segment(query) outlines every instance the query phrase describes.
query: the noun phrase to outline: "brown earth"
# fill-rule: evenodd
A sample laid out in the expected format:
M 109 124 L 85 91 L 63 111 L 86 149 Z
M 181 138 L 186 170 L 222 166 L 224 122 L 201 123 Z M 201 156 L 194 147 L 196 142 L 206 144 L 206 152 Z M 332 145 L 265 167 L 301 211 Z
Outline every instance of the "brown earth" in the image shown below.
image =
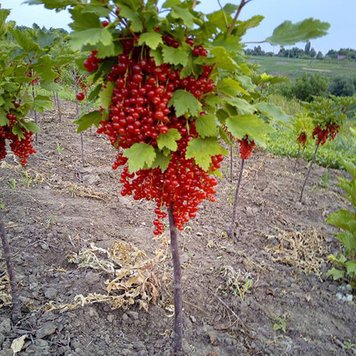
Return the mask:
M 26 171 L 19 167 L 10 155 L 0 166 L 0 204 L 19 282 L 22 317 L 15 325 L 10 322 L 10 311 L 3 260 L 0 271 L 2 306 L 0 310 L 0 355 L 14 355 L 10 348 L 12 341 L 26 334 L 20 355 L 170 355 L 172 339 L 172 270 L 167 248 L 168 235 L 154 240 L 152 233 L 153 207 L 152 203 L 120 197 L 119 174 L 110 168 L 116 154 L 108 143 L 93 132 L 84 134 L 85 168 L 81 164 L 80 139 L 72 122 L 75 110 L 72 103 L 66 103 L 64 119 L 59 123 L 55 112 L 48 112 L 39 119 L 43 131 L 38 135 L 37 155 L 31 157 Z M 328 253 L 337 251 L 338 246 L 333 236 L 335 230 L 324 222 L 327 214 L 347 204 L 337 186 L 337 177 L 343 173 L 315 166 L 305 192 L 303 204 L 296 203 L 306 168 L 305 162 L 299 161 L 297 173 L 293 173 L 295 160 L 273 156 L 259 150 L 247 164 L 239 200 L 237 238 L 233 241 L 223 232 L 230 220 L 232 201 L 239 163 L 235 158 L 233 185 L 225 179 L 220 182 L 216 202 L 204 204 L 195 220 L 189 222 L 180 236 L 183 268 L 184 318 L 184 347 L 187 355 L 356 355 L 356 310 L 354 302 L 341 301 L 335 294 L 347 294 L 346 287 L 326 278 Z M 160 293 L 156 305 L 150 305 L 147 313 L 136 303 L 125 309 L 112 309 L 110 303 L 98 301 L 107 295 L 105 281 L 113 277 L 112 272 L 103 271 L 103 265 L 96 264 L 106 251 L 94 251 L 95 247 L 109 250 L 115 242 L 127 242 L 128 256 L 137 253 L 133 246 L 144 252 L 151 262 L 141 270 L 150 275 L 145 284 L 148 290 Z M 94 304 L 70 309 L 75 297 L 82 294 L 82 299 L 90 293 L 98 293 Z M 93 259 L 80 266 L 68 260 L 69 255 L 78 257 L 84 249 Z M 142 305 L 150 299 L 140 290 L 140 294 L 131 300 L 141 300 Z M 125 292 L 129 294 L 136 285 L 125 281 Z M 122 271 L 124 262 L 114 264 L 116 271 Z M 228 161 L 222 171 L 227 175 Z

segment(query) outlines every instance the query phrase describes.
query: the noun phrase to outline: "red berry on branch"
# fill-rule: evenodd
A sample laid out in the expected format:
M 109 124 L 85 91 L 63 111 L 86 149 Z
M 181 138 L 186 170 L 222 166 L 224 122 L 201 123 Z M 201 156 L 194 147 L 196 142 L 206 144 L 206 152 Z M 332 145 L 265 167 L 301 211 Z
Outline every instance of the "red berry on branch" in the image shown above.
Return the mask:
M 80 92 L 76 94 L 76 99 L 79 101 L 83 101 L 85 97 L 85 94 L 82 92 Z
M 101 23 L 103 27 L 107 27 L 109 25 L 109 21 L 105 20 L 101 22 Z

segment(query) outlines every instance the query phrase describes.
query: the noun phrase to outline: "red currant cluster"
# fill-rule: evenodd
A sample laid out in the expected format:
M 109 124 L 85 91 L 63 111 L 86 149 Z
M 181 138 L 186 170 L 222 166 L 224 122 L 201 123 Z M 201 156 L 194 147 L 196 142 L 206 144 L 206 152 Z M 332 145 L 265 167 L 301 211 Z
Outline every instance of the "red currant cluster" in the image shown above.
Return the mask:
M 36 152 L 32 145 L 32 132 L 28 132 L 23 129 L 24 138 L 20 140 L 18 136 L 13 134 L 12 131 L 13 122 L 10 121 L 10 125 L 6 126 L 0 126 L 0 160 L 6 157 L 7 153 L 6 148 L 6 140 L 10 140 L 10 147 L 12 151 L 15 155 L 19 157 L 21 163 L 24 167 L 27 163 L 27 160 L 30 155 Z M 16 121 L 16 115 L 12 114 L 8 114 L 7 116 L 14 115 Z
M 108 119 L 101 122 L 97 132 L 107 135 L 112 145 L 118 148 L 126 149 L 137 143 L 146 143 L 156 147 L 158 135 L 167 133 L 169 129 L 177 129 L 182 137 L 178 142 L 178 150 L 172 154 L 171 160 L 166 170 L 162 172 L 160 168 L 146 169 L 130 174 L 126 165 L 127 160 L 120 151 L 113 165 L 114 169 L 124 165 L 120 181 L 123 185 L 121 195 L 133 195 L 136 200 L 143 199 L 156 201 L 157 207 L 155 211 L 157 217 L 154 221 L 155 229 L 154 234 L 161 234 L 165 228 L 162 219 L 167 215 L 161 210 L 164 206 L 173 208 L 175 223 L 180 230 L 190 218 L 194 218 L 200 204 L 204 199 L 214 200 L 216 180 L 197 166 L 193 159 L 186 159 L 185 154 L 189 140 L 198 135 L 193 121 L 184 117 L 177 117 L 173 108 L 168 105 L 169 101 L 176 90 L 183 89 L 193 94 L 196 98 L 201 99 L 204 95 L 213 91 L 215 86 L 209 77 L 212 70 L 211 66 L 202 66 L 202 73 L 198 76 L 189 76 L 185 78 L 180 78 L 180 70 L 168 64 L 157 65 L 151 55 L 148 47 L 134 47 L 138 38 L 130 39 L 121 40 L 123 53 L 118 56 L 118 60 L 105 79 L 115 84 L 112 96 Z M 162 38 L 167 45 L 177 48 L 181 44 L 170 35 L 166 35 Z M 218 169 L 223 158 L 222 154 L 212 157 L 211 170 Z M 207 52 L 202 46 L 198 46 L 202 55 L 206 56 Z M 195 42 L 187 38 L 192 46 Z
M 101 61 L 100 59 L 96 57 L 96 56 L 98 52 L 95 50 L 93 50 L 86 60 L 84 62 L 84 67 L 87 71 L 91 73 L 97 70 Z
M 243 139 L 239 139 L 238 141 L 240 148 L 239 154 L 241 159 L 249 159 L 252 154 L 252 152 L 255 147 L 256 146 L 254 141 L 249 139 L 250 138 L 246 135 Z
M 338 132 L 339 132 L 340 126 L 337 124 L 328 123 L 325 128 L 321 128 L 319 125 L 314 128 L 312 136 L 314 140 L 316 137 L 316 144 L 320 144 L 322 145 L 326 143 L 327 139 L 331 140 L 330 141 L 334 140 Z
M 307 135 L 306 132 L 301 132 L 303 133 L 300 133 L 297 139 L 297 142 L 304 148 L 305 148 L 307 139 Z
M 154 234 L 159 236 L 164 230 L 164 225 L 161 219 L 166 217 L 166 213 L 161 210 L 164 206 L 168 207 L 173 205 L 174 209 L 173 213 L 175 222 L 178 229 L 183 229 L 184 224 L 190 219 L 195 217 L 198 210 L 198 205 L 203 201 L 207 199 L 214 202 L 215 187 L 217 183 L 216 179 L 196 165 L 193 159 L 186 159 L 185 154 L 188 141 L 192 138 L 191 134 L 186 133 L 178 142 L 178 150 L 172 154 L 172 158 L 166 171 L 162 173 L 159 168 L 138 171 L 136 174 L 129 174 L 127 166 L 122 171 L 120 182 L 123 184 L 122 195 L 129 195 L 133 194 L 135 200 L 146 199 L 155 201 L 157 205 L 155 212 L 157 217 L 153 223 L 155 227 Z M 223 158 L 223 155 L 212 156 L 212 170 L 218 169 Z M 120 154 L 119 159 L 123 165 L 125 161 Z

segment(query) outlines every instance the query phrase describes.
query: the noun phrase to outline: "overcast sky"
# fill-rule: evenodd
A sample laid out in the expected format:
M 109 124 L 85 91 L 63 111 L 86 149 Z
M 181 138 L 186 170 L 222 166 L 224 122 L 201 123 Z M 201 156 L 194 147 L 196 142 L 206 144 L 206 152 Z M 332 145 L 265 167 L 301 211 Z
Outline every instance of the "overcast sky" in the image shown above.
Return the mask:
M 273 29 L 285 20 L 290 20 L 294 22 L 300 21 L 305 18 L 312 17 L 331 23 L 331 27 L 327 36 L 312 41 L 312 46 L 316 51 L 320 50 L 325 53 L 330 49 L 349 48 L 356 48 L 356 0 L 252 0 L 244 9 L 241 15 L 241 19 L 244 20 L 254 15 L 260 14 L 266 16 L 259 28 L 250 30 L 244 38 L 244 41 L 260 41 L 271 35 Z M 68 30 L 68 24 L 70 20 L 69 14 L 65 12 L 58 13 L 44 9 L 43 6 L 30 6 L 22 4 L 23 0 L 0 0 L 1 7 L 11 9 L 12 11 L 10 19 L 15 20 L 17 24 L 31 26 L 34 22 L 41 26 L 50 27 L 61 27 Z M 202 0 L 199 9 L 205 12 L 210 12 L 218 9 L 218 0 Z M 228 2 L 238 4 L 240 0 L 220 0 L 222 5 Z M 270 45 L 263 47 L 267 50 L 273 50 Z M 279 47 L 275 47 L 274 51 L 278 51 Z M 298 46 L 303 47 L 304 43 Z

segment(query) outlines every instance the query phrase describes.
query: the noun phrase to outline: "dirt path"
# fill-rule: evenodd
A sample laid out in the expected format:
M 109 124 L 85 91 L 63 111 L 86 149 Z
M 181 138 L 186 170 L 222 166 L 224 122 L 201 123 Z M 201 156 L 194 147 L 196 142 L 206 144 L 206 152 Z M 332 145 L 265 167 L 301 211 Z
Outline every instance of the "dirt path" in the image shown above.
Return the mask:
M 230 219 L 234 185 L 221 180 L 216 203 L 205 203 L 196 219 L 190 222 L 180 236 L 183 263 L 185 348 L 187 355 L 352 355 L 356 352 L 356 310 L 354 302 L 339 301 L 335 296 L 345 288 L 325 278 L 327 255 L 337 249 L 332 228 L 325 223 L 325 215 L 347 205 L 336 185 L 340 172 L 329 169 L 326 189 L 325 184 L 326 169 L 316 166 L 306 190 L 304 204 L 296 203 L 305 170 L 305 163 L 301 161 L 297 173 L 293 173 L 294 161 L 278 157 L 259 151 L 247 164 L 239 203 L 237 237 L 233 242 L 223 233 Z M 73 303 L 76 296 L 92 293 L 106 294 L 105 283 L 108 273 L 90 268 L 79 268 L 77 264 L 68 262 L 68 256 L 95 247 L 108 250 L 116 242 L 125 242 L 145 252 L 148 258 L 154 258 L 156 249 L 167 252 L 166 238 L 152 239 L 153 210 L 151 203 L 120 197 L 119 174 L 110 168 L 116 154 L 107 142 L 93 132 L 84 134 L 86 167 L 81 167 L 79 138 L 72 123 L 74 108 L 72 104 L 67 104 L 64 120 L 60 124 L 52 111 L 41 118 L 42 131 L 38 138 L 38 154 L 30 159 L 26 172 L 18 167 L 10 156 L 0 166 L 0 202 L 5 206 L 2 211 L 19 278 L 23 319 L 15 325 L 10 324 L 10 311 L 7 305 L 0 308 L 0 355 L 12 355 L 11 341 L 26 334 L 24 349 L 17 355 L 169 355 L 171 347 L 172 309 L 171 265 L 168 258 L 161 258 L 162 263 L 155 266 L 154 272 L 159 282 L 161 294 L 157 305 L 150 306 L 147 313 L 135 304 L 126 310 L 112 310 L 108 303 L 98 303 L 70 310 L 44 311 L 54 306 Z M 6 299 L 5 274 L 1 263 L 0 278 L 0 306 Z M 235 158 L 235 179 L 238 173 L 238 160 Z

